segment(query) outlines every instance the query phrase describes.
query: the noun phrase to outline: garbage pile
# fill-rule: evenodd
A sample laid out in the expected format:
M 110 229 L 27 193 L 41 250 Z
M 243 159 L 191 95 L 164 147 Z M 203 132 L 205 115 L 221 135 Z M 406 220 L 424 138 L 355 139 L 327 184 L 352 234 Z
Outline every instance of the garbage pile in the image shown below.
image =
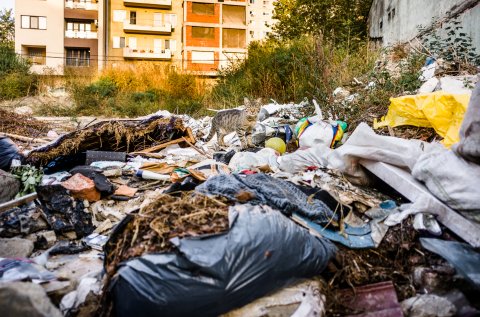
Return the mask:
M 281 105 L 273 102 L 262 107 L 251 135 L 255 148 L 244 149 L 235 131 L 225 137 L 226 147 L 220 147 L 217 140 L 202 141 L 211 127 L 212 117 L 197 119 L 184 115 L 176 116 L 164 111 L 139 119 L 102 121 L 60 136 L 47 144 L 22 152 L 8 137 L 1 140 L 2 161 L 0 177 L 0 308 L 12 315 L 25 314 L 48 316 L 155 316 L 265 316 L 472 316 L 480 313 L 479 296 L 480 192 L 476 184 L 480 178 L 480 86 L 480 82 L 472 93 L 452 94 L 443 90 L 416 95 L 393 98 L 387 116 L 376 121 L 374 128 L 416 125 L 433 128 L 443 139 L 442 143 L 380 135 L 364 122 L 351 131 L 347 121 L 325 117 L 316 101 Z M 339 89 L 335 94 L 348 99 L 348 94 Z

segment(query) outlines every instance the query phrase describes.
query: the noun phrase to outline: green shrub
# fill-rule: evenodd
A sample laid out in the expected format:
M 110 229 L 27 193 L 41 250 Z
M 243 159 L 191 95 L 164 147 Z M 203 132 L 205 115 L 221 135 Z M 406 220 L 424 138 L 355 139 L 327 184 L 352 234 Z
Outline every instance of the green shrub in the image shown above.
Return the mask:
M 17 55 L 12 47 L 0 45 L 0 100 L 7 99 L 11 99 L 25 96 L 35 92 L 38 86 L 38 81 L 37 77 L 29 72 L 30 65 L 31 65 L 29 61 Z
M 98 81 L 93 83 L 85 88 L 85 93 L 89 94 L 93 94 L 95 95 L 99 98 L 104 98 L 113 97 L 116 95 L 117 91 L 117 86 L 116 84 L 111 78 L 107 77 L 103 77 L 98 80 Z
M 366 44 L 357 48 L 353 52 L 343 47 L 336 47 L 332 43 L 324 41 L 321 37 L 305 36 L 298 39 L 277 41 L 272 39 L 262 43 L 254 42 L 248 47 L 248 58 L 232 66 L 223 73 L 213 90 L 210 99 L 215 105 L 235 105 L 241 103 L 245 96 L 261 97 L 268 101 L 271 97 L 279 102 L 299 102 L 306 97 L 310 99 L 314 98 L 322 102 L 327 102 L 333 89 L 356 76 L 360 76 L 372 69 L 376 55 L 368 52 L 368 48 Z
M 17 55 L 12 47 L 0 45 L 0 76 L 4 76 L 6 74 L 15 72 L 25 74 L 29 74 L 29 69 L 31 65 L 30 61 Z
M 37 81 L 36 76 L 27 73 L 19 72 L 12 72 L 3 75 L 0 79 L 0 100 L 11 99 L 22 97 L 30 94 L 36 91 L 37 87 Z
M 131 97 L 134 102 L 150 102 L 152 103 L 158 100 L 159 98 L 156 91 L 152 90 L 148 90 L 150 91 L 140 92 L 136 92 L 131 94 Z

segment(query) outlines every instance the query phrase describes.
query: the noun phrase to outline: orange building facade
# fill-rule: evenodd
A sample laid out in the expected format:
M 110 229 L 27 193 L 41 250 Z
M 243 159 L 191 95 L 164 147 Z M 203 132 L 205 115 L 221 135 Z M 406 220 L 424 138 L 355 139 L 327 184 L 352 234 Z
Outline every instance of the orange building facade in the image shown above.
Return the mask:
M 199 75 L 212 76 L 218 75 L 218 71 L 227 67 L 231 63 L 237 60 L 245 57 L 247 50 L 247 27 L 246 14 L 247 0 L 238 0 L 234 1 L 230 0 L 196 0 L 194 1 L 184 1 L 183 46 L 183 68 Z

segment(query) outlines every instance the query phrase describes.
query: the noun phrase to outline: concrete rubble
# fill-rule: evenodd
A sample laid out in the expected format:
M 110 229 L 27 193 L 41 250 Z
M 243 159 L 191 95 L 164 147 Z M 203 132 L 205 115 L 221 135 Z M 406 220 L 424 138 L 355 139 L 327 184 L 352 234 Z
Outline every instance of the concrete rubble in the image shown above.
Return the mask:
M 132 294 L 127 306 L 139 315 L 158 304 L 165 305 L 165 315 L 202 315 L 202 310 L 188 311 L 188 299 L 198 298 L 205 311 L 226 317 L 247 316 L 410 316 L 414 317 L 455 316 L 458 312 L 479 313 L 477 281 L 471 277 L 480 271 L 472 266 L 464 270 L 453 257 L 424 248 L 419 237 L 459 242 L 451 248 L 462 248 L 475 260 L 480 246 L 478 210 L 465 205 L 472 199 L 452 202 L 438 196 L 428 179 L 421 183 L 415 168 L 418 158 L 432 150 L 449 151 L 440 144 L 378 134 L 364 123 L 349 132 L 346 123 L 323 114 L 315 101 L 306 100 L 298 104 L 279 104 L 273 101 L 263 106 L 252 136 L 256 149 L 242 152 L 237 134 L 232 133 L 225 138 L 227 148 L 220 148 L 214 138 L 208 144 L 202 141 L 210 129 L 211 117 L 196 119 L 186 115 L 176 115 L 163 111 L 135 120 L 107 120 L 59 136 L 51 132 L 52 141 L 22 154 L 29 164 L 39 167 L 44 175 L 28 198 L 17 200 L 9 193 L 0 205 L 0 310 L 8 315 L 57 316 L 122 316 L 127 313 L 117 310 L 121 293 Z M 420 89 L 420 94 L 441 91 L 472 93 L 458 83 L 476 78 L 430 77 Z M 242 236 L 254 226 L 248 224 L 250 214 L 266 224 L 259 234 L 270 243 L 262 254 L 252 252 L 251 246 L 262 250 L 265 245 Z M 293 225 L 294 238 L 302 238 L 306 245 L 285 245 L 276 249 L 277 236 Z M 340 86 L 333 95 L 334 103 L 349 104 L 356 96 Z M 285 267 L 304 248 L 305 254 L 316 254 L 316 258 L 305 258 L 297 268 Z M 285 142 L 286 154 L 264 144 L 274 136 Z M 165 289 L 184 294 L 183 298 L 171 299 Z M 148 292 L 155 289 L 158 303 L 152 303 Z M 375 83 L 359 84 L 365 89 L 375 89 Z M 210 310 L 215 301 L 222 301 L 219 310 Z M 233 254 L 228 252 L 240 244 L 244 249 Z M 467 161 L 472 171 L 479 171 L 475 162 Z M 256 256 L 262 259 L 253 264 L 247 260 Z M 204 293 L 197 290 L 197 284 L 204 285 Z M 268 221 L 276 217 L 282 220 L 274 224 Z M 239 292 L 237 298 L 229 298 L 231 292 Z M 245 259 L 240 256 L 251 251 L 252 255 Z M 227 262 L 237 256 L 238 262 Z

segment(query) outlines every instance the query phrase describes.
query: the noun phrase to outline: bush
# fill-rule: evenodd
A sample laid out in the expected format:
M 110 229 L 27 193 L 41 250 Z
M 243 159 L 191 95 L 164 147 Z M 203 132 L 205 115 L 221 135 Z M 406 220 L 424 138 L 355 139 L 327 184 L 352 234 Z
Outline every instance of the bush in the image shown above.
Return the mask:
M 30 65 L 29 61 L 17 55 L 12 47 L 0 45 L 0 100 L 7 99 L 11 99 L 25 96 L 35 92 L 38 85 L 37 77 L 29 72 Z
M 248 58 L 240 63 L 233 65 L 223 73 L 212 93 L 211 98 L 212 102 L 218 105 L 241 103 L 245 96 L 268 99 L 272 98 L 279 102 L 299 102 L 306 97 L 310 99 L 314 98 L 326 103 L 334 88 L 355 77 L 365 73 L 373 67 L 376 55 L 368 52 L 368 45 L 359 46 L 354 53 L 342 47 L 337 47 L 319 37 L 306 36 L 298 39 L 277 41 L 271 40 L 262 43 L 254 42 L 248 47 Z
M 107 77 L 103 77 L 98 80 L 98 81 L 93 83 L 85 88 L 85 93 L 88 94 L 92 94 L 98 97 L 99 98 L 106 98 L 113 97 L 115 96 L 117 92 L 117 88 L 116 84 L 111 78 Z
M 27 73 L 19 72 L 12 72 L 10 73 L 4 74 L 0 80 L 0 100 L 19 98 L 20 97 L 26 96 L 36 91 L 37 87 L 37 80 L 36 76 Z

